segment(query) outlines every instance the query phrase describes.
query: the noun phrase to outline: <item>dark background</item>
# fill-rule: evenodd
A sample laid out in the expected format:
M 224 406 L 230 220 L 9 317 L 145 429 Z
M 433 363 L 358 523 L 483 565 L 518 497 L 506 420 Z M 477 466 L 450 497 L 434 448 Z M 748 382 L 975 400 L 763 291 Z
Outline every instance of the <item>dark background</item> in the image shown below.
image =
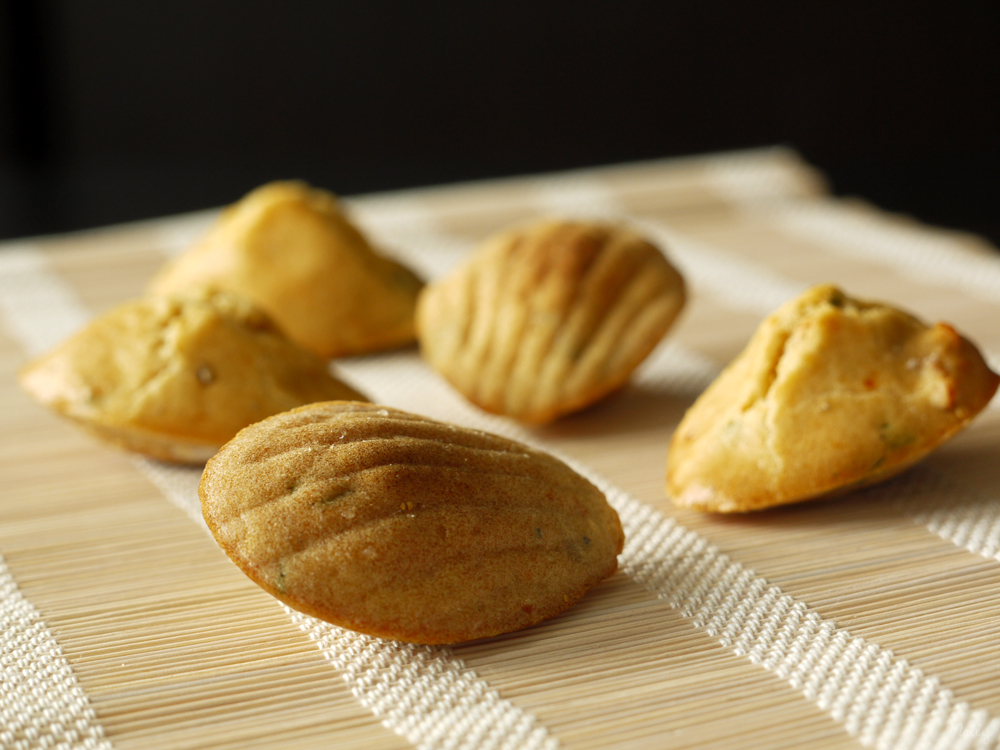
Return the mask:
M 856 196 L 935 224 L 975 231 L 1000 244 L 1000 2 L 729 2 L 495 1 L 477 2 L 186 0 L 0 0 L 0 238 L 47 233 L 222 205 L 269 179 L 298 177 L 345 195 L 388 189 L 776 144 L 790 145 L 825 173 L 835 194 Z

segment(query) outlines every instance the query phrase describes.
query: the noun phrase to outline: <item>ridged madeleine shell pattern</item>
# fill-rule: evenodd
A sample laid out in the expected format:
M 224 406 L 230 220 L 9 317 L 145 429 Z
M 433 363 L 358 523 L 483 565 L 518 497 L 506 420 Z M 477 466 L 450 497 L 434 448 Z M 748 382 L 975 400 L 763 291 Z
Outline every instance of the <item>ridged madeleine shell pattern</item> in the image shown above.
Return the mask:
M 669 329 L 685 302 L 684 279 L 656 246 L 626 227 L 601 223 L 543 220 L 490 237 L 457 271 L 425 288 L 417 304 L 417 333 L 421 351 L 427 362 L 472 402 L 489 412 L 511 416 L 525 423 L 545 423 L 589 405 L 623 385 Z
M 617 515 L 597 488 L 553 457 L 507 439 L 375 405 L 351 402 L 334 402 L 301 407 L 246 428 L 208 463 L 199 487 L 204 516 L 219 545 L 254 582 L 291 607 L 334 624 L 372 635 L 420 643 L 454 643 L 521 629 L 563 611 L 615 570 L 624 537 Z

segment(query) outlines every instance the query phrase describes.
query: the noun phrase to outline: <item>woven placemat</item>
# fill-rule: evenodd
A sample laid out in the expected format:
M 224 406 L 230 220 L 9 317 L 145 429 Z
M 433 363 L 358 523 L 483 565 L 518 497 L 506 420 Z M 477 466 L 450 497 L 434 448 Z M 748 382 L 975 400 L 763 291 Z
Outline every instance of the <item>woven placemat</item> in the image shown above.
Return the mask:
M 663 490 L 666 444 L 683 410 L 742 346 L 762 316 L 812 283 L 831 280 L 858 296 L 886 299 L 930 319 L 947 319 L 979 343 L 996 370 L 1000 361 L 1000 257 L 973 237 L 943 232 L 824 194 L 822 177 L 788 150 L 770 149 L 361 197 L 347 201 L 358 223 L 381 244 L 432 279 L 448 270 L 488 233 L 529 216 L 553 213 L 626 219 L 659 241 L 690 282 L 692 299 L 680 323 L 622 393 L 553 426 L 530 430 L 471 408 L 410 350 L 335 362 L 337 372 L 383 403 L 502 433 L 554 452 L 605 489 L 628 532 L 619 572 L 569 612 L 528 631 L 450 648 L 415 647 L 354 634 L 287 610 L 255 588 L 225 560 L 205 532 L 197 507 L 198 470 L 165 466 L 106 449 L 26 400 L 13 378 L 24 357 L 46 350 L 102 309 L 139 293 L 152 271 L 203 232 L 215 211 L 4 246 L 0 253 L 4 430 L 4 495 L 0 503 L 0 678 L 0 747 L 470 747 L 997 747 L 1000 733 L 998 570 L 1000 410 L 992 405 L 964 435 L 902 478 L 848 497 L 732 519 L 675 510 Z

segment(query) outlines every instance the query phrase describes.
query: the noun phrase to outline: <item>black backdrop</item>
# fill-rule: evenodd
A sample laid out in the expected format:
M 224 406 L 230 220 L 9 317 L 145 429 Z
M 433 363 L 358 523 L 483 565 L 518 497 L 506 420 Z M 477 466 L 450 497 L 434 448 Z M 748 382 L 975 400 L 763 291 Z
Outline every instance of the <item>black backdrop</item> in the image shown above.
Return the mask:
M 836 194 L 856 195 L 932 223 L 975 231 L 1000 242 L 1000 2 L 830 1 L 825 3 L 701 0 L 690 2 L 523 0 L 469 2 L 197 0 L 0 0 L 0 237 L 52 232 L 221 205 L 270 178 L 299 177 L 345 195 L 402 187 L 775 144 L 790 145 L 826 173 Z

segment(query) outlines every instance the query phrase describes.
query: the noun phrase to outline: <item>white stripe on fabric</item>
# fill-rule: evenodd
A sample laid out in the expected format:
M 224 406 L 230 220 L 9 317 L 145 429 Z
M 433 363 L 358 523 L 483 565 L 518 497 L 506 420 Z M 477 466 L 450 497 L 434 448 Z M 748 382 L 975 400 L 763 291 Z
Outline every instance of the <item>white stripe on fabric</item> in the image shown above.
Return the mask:
M 91 750 L 111 750 L 112 744 L 107 739 L 86 694 L 78 682 L 58 643 L 38 612 L 19 590 L 4 560 L 0 555 L 0 747 L 21 750 L 52 748 Z
M 342 629 L 288 609 L 293 619 L 315 641 L 333 665 L 347 675 L 354 695 L 389 727 L 421 748 L 453 748 L 457 750 L 501 749 L 506 750 L 547 750 L 558 747 L 558 742 L 536 723 L 533 717 L 504 700 L 447 648 L 415 645 L 384 640 Z
M 310 637 L 342 675 L 361 704 L 380 718 L 384 726 L 422 748 L 502 750 L 509 748 L 551 750 L 559 745 L 529 714 L 503 698 L 447 649 L 414 648 L 351 633 L 284 608 L 294 623 Z M 12 627 L 23 621 L 32 626 L 28 646 L 43 649 L 24 651 L 21 638 L 11 642 L 13 657 L 10 677 L 4 660 L 4 687 L 0 700 L 0 716 L 19 729 L 21 720 L 30 721 L 26 737 L 62 736 L 66 706 L 86 705 L 86 695 L 64 676 L 65 660 L 54 672 L 50 655 L 59 649 L 52 638 L 39 639 L 48 632 L 37 616 L 24 620 L 23 611 L 30 604 L 18 598 L 12 582 L 3 588 L 2 613 L 12 612 Z M 71 290 L 48 271 L 43 254 L 25 245 L 10 254 L 0 254 L 0 310 L 9 329 L 25 348 L 37 349 L 36 340 L 53 345 L 85 324 L 88 314 Z M 200 512 L 198 491 L 201 469 L 169 466 L 136 457 L 135 464 L 177 506 L 208 531 Z M 39 703 L 22 708 L 23 686 L 39 695 Z M 52 677 L 51 694 L 39 681 Z M 10 745 L 20 750 L 51 745 Z M 46 315 L 33 315 L 40 305 L 46 305 Z M 431 706 L 427 696 L 438 696 Z M 13 680 L 22 673 L 26 682 Z M 20 741 L 20 734 L 9 735 Z

